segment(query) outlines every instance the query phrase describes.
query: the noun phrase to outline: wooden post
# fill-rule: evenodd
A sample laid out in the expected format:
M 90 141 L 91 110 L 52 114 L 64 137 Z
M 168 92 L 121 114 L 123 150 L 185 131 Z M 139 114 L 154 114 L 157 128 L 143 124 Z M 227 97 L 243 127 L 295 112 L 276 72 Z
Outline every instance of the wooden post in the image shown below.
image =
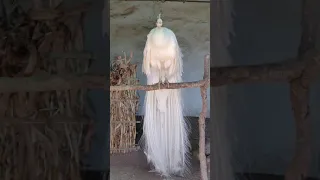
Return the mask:
M 200 166 L 201 176 L 201 180 L 208 180 L 208 176 L 207 163 L 205 152 L 205 122 L 207 110 L 207 89 L 209 85 L 210 81 L 209 80 L 210 57 L 211 56 L 207 55 L 205 56 L 204 67 L 204 75 L 203 80 L 207 82 L 203 84 L 205 85 L 200 86 L 200 91 L 202 99 L 202 110 L 200 114 L 198 122 L 199 124 L 199 154 Z
M 304 61 L 306 65 L 306 70 L 303 71 L 300 77 L 297 78 L 290 81 L 290 95 L 292 107 L 294 115 L 295 125 L 296 130 L 295 147 L 295 151 L 294 156 L 285 174 L 285 180 L 303 180 L 307 179 L 309 169 L 312 155 L 311 152 L 311 148 L 312 144 L 311 139 L 311 128 L 310 111 L 309 104 L 310 84 L 313 79 L 314 75 L 316 75 L 319 70 L 317 63 L 313 64 L 311 58 L 308 53 L 310 53 L 315 49 L 316 43 L 316 37 L 318 30 L 318 19 L 316 13 L 320 7 L 319 8 L 320 3 L 316 0 L 302 0 L 302 19 L 301 17 L 302 34 L 300 43 L 298 51 L 298 61 Z

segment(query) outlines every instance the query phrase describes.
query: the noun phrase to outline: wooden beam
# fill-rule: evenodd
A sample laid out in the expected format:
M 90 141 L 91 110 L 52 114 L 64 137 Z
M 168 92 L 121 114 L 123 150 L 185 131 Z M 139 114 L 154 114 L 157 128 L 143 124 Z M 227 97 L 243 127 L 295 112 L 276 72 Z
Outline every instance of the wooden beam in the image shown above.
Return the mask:
M 107 81 L 106 76 L 90 75 L 83 75 L 79 76 L 73 75 L 50 75 L 44 74 L 42 75 L 33 76 L 27 77 L 17 77 L 13 78 L 3 77 L 0 78 L 0 92 L 4 93 L 13 92 L 27 92 L 59 90 L 75 89 L 82 88 L 90 88 L 88 89 L 102 88 L 106 89 Z
M 269 82 L 288 82 L 289 80 L 300 76 L 302 71 L 305 66 L 304 62 L 295 61 L 295 59 L 291 59 L 278 63 L 274 63 L 259 65 L 236 66 L 226 67 L 210 67 L 210 85 L 212 87 L 225 85 L 241 83 L 246 83 Z
M 23 118 L 17 118 L 5 117 L 1 118 L 0 125 L 3 126 L 4 124 L 7 125 L 12 125 L 31 124 L 46 124 L 44 125 L 53 124 L 89 124 L 90 122 L 91 121 L 87 118 L 83 117 L 74 117 L 74 118 L 63 116 L 54 116 L 56 117 L 42 118 L 35 119 Z

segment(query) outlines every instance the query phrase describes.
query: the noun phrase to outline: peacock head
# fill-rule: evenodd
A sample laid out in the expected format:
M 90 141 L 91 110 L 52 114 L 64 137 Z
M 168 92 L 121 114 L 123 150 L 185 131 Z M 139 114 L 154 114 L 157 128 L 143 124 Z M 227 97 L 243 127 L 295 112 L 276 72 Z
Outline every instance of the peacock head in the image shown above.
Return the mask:
M 161 14 L 159 14 L 158 17 L 156 24 L 156 25 L 158 28 L 162 27 L 163 22 L 161 18 Z

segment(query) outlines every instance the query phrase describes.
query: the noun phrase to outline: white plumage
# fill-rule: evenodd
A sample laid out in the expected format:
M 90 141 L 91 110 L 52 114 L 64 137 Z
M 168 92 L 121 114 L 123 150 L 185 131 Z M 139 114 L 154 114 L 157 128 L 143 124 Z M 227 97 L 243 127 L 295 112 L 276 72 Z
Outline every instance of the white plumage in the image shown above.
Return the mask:
M 148 162 L 154 166 L 154 171 L 159 173 L 164 176 L 179 175 L 184 175 L 184 173 L 188 172 L 189 160 L 189 150 L 190 146 L 188 136 L 189 132 L 187 124 L 184 119 L 182 109 L 181 89 L 160 89 L 162 90 L 148 91 L 146 92 L 145 103 L 145 112 L 143 128 L 143 139 L 144 151 L 147 157 Z M 149 85 L 159 83 L 176 83 L 182 81 L 182 54 L 175 35 L 174 32 L 169 29 L 162 26 L 162 21 L 159 14 L 159 17 L 157 21 L 157 26 L 148 33 L 144 53 L 143 66 L 142 68 L 147 77 L 147 84 Z

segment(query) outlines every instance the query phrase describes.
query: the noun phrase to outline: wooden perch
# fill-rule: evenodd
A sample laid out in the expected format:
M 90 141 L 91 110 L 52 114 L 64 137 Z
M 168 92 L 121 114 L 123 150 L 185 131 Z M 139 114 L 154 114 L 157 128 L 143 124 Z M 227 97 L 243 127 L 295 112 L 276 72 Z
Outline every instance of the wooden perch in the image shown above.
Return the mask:
M 149 85 L 139 85 L 129 86 L 131 85 L 125 86 L 110 86 L 110 91 L 119 91 L 136 90 L 140 90 L 149 91 L 163 89 L 170 89 L 189 88 L 194 88 L 202 86 L 207 82 L 205 80 L 201 80 L 199 81 L 190 82 L 178 83 L 163 84 L 157 85 L 159 84 Z M 207 81 L 209 81 L 208 79 Z

